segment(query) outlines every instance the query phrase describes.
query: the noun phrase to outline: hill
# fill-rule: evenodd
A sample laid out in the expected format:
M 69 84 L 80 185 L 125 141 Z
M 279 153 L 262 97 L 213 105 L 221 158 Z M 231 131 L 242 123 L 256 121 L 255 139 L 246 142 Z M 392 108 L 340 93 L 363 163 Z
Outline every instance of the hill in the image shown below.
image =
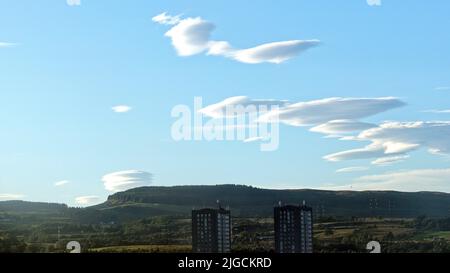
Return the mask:
M 68 209 L 67 205 L 63 204 L 51 203 L 36 202 L 14 201 L 4 201 L 0 203 L 0 212 L 8 212 L 34 214 L 56 214 L 64 212 Z
M 178 214 L 189 215 L 192 208 L 217 206 L 216 202 L 220 199 L 221 205 L 230 207 L 234 216 L 268 217 L 272 215 L 274 206 L 281 202 L 289 204 L 298 204 L 304 201 L 315 210 L 316 215 L 350 216 L 367 217 L 371 216 L 394 217 L 416 217 L 422 215 L 426 215 L 430 217 L 447 217 L 450 212 L 450 194 L 434 192 L 423 192 L 411 193 L 388 191 L 368 191 L 364 192 L 342 191 L 298 190 L 270 190 L 238 185 L 217 185 L 215 186 L 187 186 L 165 187 L 146 187 L 133 189 L 125 192 L 116 193 L 108 198 L 107 202 L 91 208 L 98 210 L 128 214 L 135 212 L 139 214 L 158 214 L 174 215 Z
M 420 192 L 412 193 L 388 191 L 368 191 L 364 192 L 344 191 L 298 190 L 270 190 L 238 185 L 218 185 L 214 186 L 186 186 L 164 187 L 147 187 L 137 188 L 109 196 L 108 200 L 102 204 L 83 209 L 77 208 L 69 208 L 64 204 L 38 203 L 16 201 L 0 202 L 0 214 L 21 215 L 34 215 L 35 221 L 47 215 L 54 217 L 63 217 L 74 223 L 125 222 L 155 216 L 172 216 L 189 217 L 193 208 L 216 207 L 219 199 L 222 206 L 231 208 L 233 216 L 246 217 L 272 217 L 273 209 L 280 201 L 286 204 L 299 204 L 304 201 L 313 208 L 316 217 L 324 216 L 345 217 L 368 217 L 413 218 L 424 215 L 429 217 L 440 218 L 448 217 L 450 213 L 450 194 L 435 192 Z

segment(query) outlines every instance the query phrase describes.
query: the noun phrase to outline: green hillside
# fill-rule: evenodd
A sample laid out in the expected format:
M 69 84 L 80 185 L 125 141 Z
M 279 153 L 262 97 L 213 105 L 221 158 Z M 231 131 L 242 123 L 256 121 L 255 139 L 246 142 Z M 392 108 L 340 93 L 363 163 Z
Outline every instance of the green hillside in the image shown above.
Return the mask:
M 161 215 L 174 215 L 179 214 L 188 215 L 191 209 L 218 205 L 216 200 L 220 200 L 221 204 L 230 207 L 234 216 L 252 216 L 268 217 L 272 215 L 274 206 L 280 202 L 294 204 L 306 201 L 308 205 L 313 207 L 316 214 L 323 215 L 364 217 L 369 216 L 396 217 L 410 218 L 425 215 L 432 217 L 447 217 L 450 213 L 450 194 L 429 192 L 410 193 L 385 191 L 381 192 L 322 191 L 318 190 L 272 190 L 236 185 L 217 185 L 215 186 L 188 186 L 166 187 L 148 187 L 138 188 L 115 194 L 109 197 L 106 203 L 91 208 L 105 211 L 123 213 L 147 213 Z
M 64 204 L 48 203 L 36 202 L 14 201 L 4 201 L 0 203 L 0 212 L 10 212 L 28 214 L 56 214 L 65 212 L 69 208 Z
M 380 192 L 322 191 L 318 190 L 272 190 L 236 185 L 218 185 L 214 186 L 187 186 L 165 187 L 143 187 L 111 195 L 105 203 L 84 209 L 74 208 L 69 208 L 65 205 L 59 204 L 35 203 L 16 201 L 0 202 L 0 214 L 25 215 L 43 215 L 62 216 L 74 222 L 86 223 L 105 222 L 124 222 L 154 216 L 174 216 L 189 217 L 192 208 L 212 207 L 217 206 L 217 200 L 220 200 L 222 206 L 231 208 L 233 216 L 248 217 L 271 217 L 275 206 L 281 201 L 286 204 L 298 204 L 306 201 L 309 206 L 313 207 L 316 216 L 369 217 L 379 216 L 384 217 L 412 218 L 424 215 L 431 217 L 448 217 L 450 213 L 450 194 L 431 192 L 424 192 L 410 193 L 386 191 Z

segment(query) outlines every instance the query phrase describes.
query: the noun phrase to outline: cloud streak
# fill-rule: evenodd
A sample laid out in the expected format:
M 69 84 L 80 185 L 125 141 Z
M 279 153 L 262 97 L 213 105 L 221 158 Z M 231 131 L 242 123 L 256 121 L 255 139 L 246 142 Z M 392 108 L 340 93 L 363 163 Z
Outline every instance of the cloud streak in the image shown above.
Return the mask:
M 450 114 L 450 109 L 446 109 L 448 110 L 427 110 L 423 112 L 428 113 L 443 114 Z
M 153 180 L 153 175 L 147 172 L 135 170 L 128 170 L 126 171 L 122 171 L 108 174 L 102 177 L 102 181 L 104 184 L 106 190 L 113 192 L 125 191 L 134 188 L 139 187 L 150 186 Z
M 394 97 L 371 98 L 343 98 L 337 97 L 305 102 L 301 102 L 289 105 L 276 111 L 271 112 L 261 117 L 260 121 L 269 122 L 276 120 L 291 126 L 306 126 L 323 125 L 320 127 L 315 127 L 314 131 L 327 131 L 338 130 L 342 133 L 355 131 L 359 127 L 371 127 L 371 125 L 357 122 L 357 120 L 368 117 L 393 109 L 400 107 L 406 104 Z
M 170 16 L 165 12 L 152 18 L 153 22 L 165 25 L 172 25 L 171 29 L 165 33 L 165 36 L 171 39 L 174 48 L 179 56 L 187 57 L 203 53 L 207 55 L 226 57 L 242 63 L 253 64 L 268 63 L 279 64 L 287 61 L 297 56 L 307 50 L 320 45 L 320 41 L 316 39 L 310 40 L 296 40 L 273 42 L 259 45 L 254 47 L 242 49 L 235 48 L 227 41 L 217 41 L 211 39 L 211 35 L 215 28 L 214 24 L 205 20 L 200 17 L 190 17 L 182 19 L 181 16 Z
M 380 0 L 366 0 L 367 4 L 370 6 L 380 6 L 382 5 L 382 1 Z
M 435 90 L 440 91 L 446 91 L 450 90 L 450 86 L 438 86 L 440 87 L 436 87 Z
M 66 0 L 67 5 L 72 6 L 80 6 L 81 4 L 81 0 Z
M 1 194 L 0 192 L 0 201 L 7 201 L 23 199 L 26 196 L 22 194 L 17 194 L 5 193 Z
M 362 122 L 353 120 L 333 120 L 317 126 L 310 129 L 311 132 L 315 132 L 329 135 L 333 135 L 338 136 L 344 134 L 358 132 L 372 128 L 376 127 L 376 125 L 369 123 Z
M 371 164 L 381 166 L 386 166 L 401 162 L 402 162 L 410 157 L 409 155 L 400 155 L 400 156 L 382 157 L 375 160 L 371 162 Z
M 357 191 L 376 190 L 393 190 L 405 192 L 430 191 L 441 192 L 450 192 L 450 168 L 445 169 L 427 169 L 407 170 L 376 175 L 363 176 L 355 179 L 353 184 L 341 186 L 326 187 L 322 189 L 335 190 L 353 190 Z
M 8 48 L 13 47 L 17 45 L 16 43 L 2 42 L 0 42 L 0 48 Z
M 66 185 L 70 183 L 70 181 L 66 180 L 61 180 L 63 181 L 59 181 L 54 184 L 55 187 L 61 187 Z
M 125 105 L 117 105 L 119 106 L 115 106 L 111 108 L 115 113 L 126 113 L 132 110 L 132 107 Z
M 206 116 L 213 118 L 224 118 L 235 117 L 241 115 L 245 113 L 254 112 L 258 111 L 264 108 L 268 110 L 273 107 L 283 107 L 288 106 L 289 102 L 285 100 L 259 99 L 252 99 L 248 97 L 244 96 L 238 96 L 234 97 L 231 97 L 224 100 L 215 104 L 210 105 L 199 110 L 200 113 Z M 231 109 L 236 111 L 230 111 Z
M 336 170 L 336 173 L 348 173 L 357 172 L 361 172 L 369 170 L 369 168 L 367 167 L 360 166 L 356 166 L 354 167 L 349 167 Z

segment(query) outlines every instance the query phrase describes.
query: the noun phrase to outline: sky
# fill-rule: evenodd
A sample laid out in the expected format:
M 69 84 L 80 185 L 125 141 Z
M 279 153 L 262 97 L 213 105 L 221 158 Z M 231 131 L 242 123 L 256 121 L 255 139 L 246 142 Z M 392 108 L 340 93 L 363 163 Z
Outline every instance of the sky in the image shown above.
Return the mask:
M 338 190 L 450 191 L 450 36 L 448 32 L 450 4 L 447 0 L 424 1 L 420 0 L 328 0 L 240 1 L 229 0 L 201 1 L 148 1 L 42 0 L 38 1 L 0 0 L 0 200 L 23 200 L 67 203 L 72 206 L 87 206 L 101 202 L 115 192 L 141 186 L 240 184 L 276 189 L 307 188 Z M 190 109 L 192 116 L 199 113 L 205 122 L 237 118 L 225 115 L 224 109 L 237 105 L 274 106 L 252 123 L 276 127 L 278 145 L 270 151 L 260 149 L 267 136 L 249 137 L 233 141 L 198 139 L 179 139 L 174 136 L 174 125 L 180 119 L 175 108 Z M 201 109 L 194 108 L 196 98 L 202 101 Z

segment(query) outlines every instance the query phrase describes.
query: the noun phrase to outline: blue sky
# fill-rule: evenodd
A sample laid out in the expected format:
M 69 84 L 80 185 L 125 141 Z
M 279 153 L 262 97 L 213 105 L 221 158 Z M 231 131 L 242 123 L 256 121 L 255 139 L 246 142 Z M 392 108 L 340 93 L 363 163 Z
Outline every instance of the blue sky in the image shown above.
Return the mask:
M 450 4 L 447 0 L 436 0 L 431 3 L 421 0 L 383 0 L 379 6 L 371 6 L 364 0 L 316 1 L 224 1 L 105 1 L 81 0 L 80 5 L 70 6 L 65 0 L 15 1 L 0 0 L 0 199 L 18 199 L 63 202 L 72 205 L 84 205 L 102 201 L 112 192 L 104 183 L 128 182 L 132 185 L 243 184 L 272 188 L 376 189 L 450 191 L 450 171 L 448 126 L 450 103 L 450 37 L 448 33 Z M 252 99 L 288 100 L 293 103 L 321 100 L 333 97 L 350 98 L 377 98 L 394 97 L 406 105 L 387 109 L 360 120 L 378 126 L 382 140 L 372 136 L 365 139 L 343 141 L 302 127 L 280 124 L 280 148 L 273 152 L 261 152 L 257 142 L 189 141 L 174 142 L 171 136 L 171 127 L 175 120 L 171 115 L 172 107 L 181 104 L 192 106 L 195 96 L 202 97 L 205 107 L 235 96 L 246 96 Z M 181 15 L 179 20 L 197 18 L 215 25 L 210 41 L 226 41 L 236 48 L 233 52 L 274 42 L 320 40 L 320 44 L 278 64 L 262 61 L 256 64 L 245 63 L 225 54 L 214 56 L 202 52 L 181 57 L 165 33 L 178 24 L 159 24 L 151 19 L 164 12 L 171 16 Z M 371 164 L 376 158 L 330 161 L 323 156 L 364 147 L 374 140 L 383 145 L 402 135 L 402 143 L 419 145 L 387 157 L 398 161 L 388 165 Z M 131 107 L 130 111 L 116 114 L 112 107 L 122 105 Z M 69 181 L 58 187 L 54 184 L 61 181 Z M 323 111 L 334 111 L 331 105 Z

